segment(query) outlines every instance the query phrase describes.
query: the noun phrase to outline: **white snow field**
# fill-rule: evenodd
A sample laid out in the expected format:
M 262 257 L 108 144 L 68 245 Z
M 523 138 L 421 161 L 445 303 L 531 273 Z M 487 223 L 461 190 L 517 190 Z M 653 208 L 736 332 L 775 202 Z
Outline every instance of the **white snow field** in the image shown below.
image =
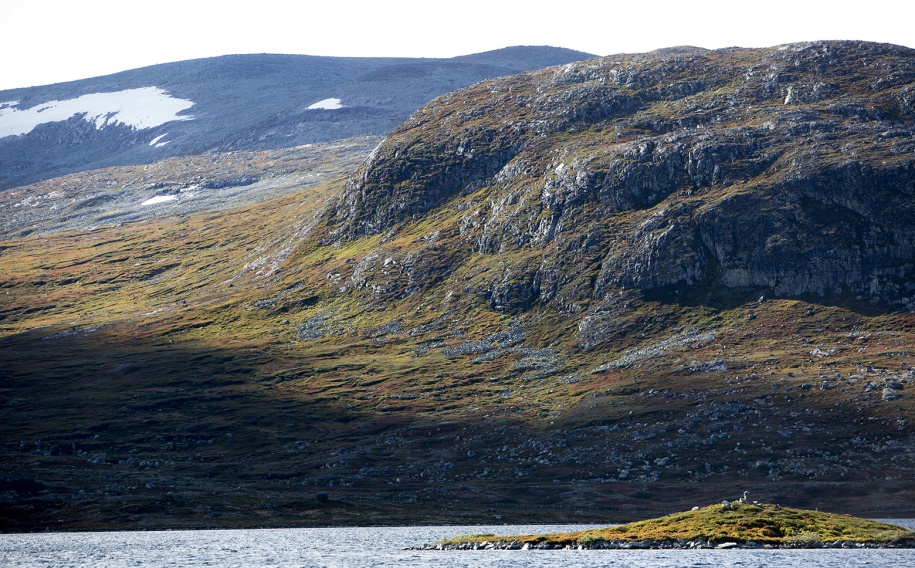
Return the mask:
M 193 101 L 171 97 L 165 90 L 157 87 L 144 87 L 113 92 L 90 94 L 62 101 L 51 101 L 25 109 L 18 109 L 19 101 L 0 102 L 0 138 L 27 134 L 40 124 L 67 120 L 74 116 L 79 115 L 100 129 L 110 125 L 122 124 L 137 129 L 148 129 L 173 121 L 193 120 L 193 116 L 182 116 L 177 114 L 195 105 Z
M 337 98 L 328 98 L 315 103 L 306 108 L 309 110 L 315 110 L 319 109 L 326 110 L 334 110 L 338 109 L 343 108 L 341 99 Z
M 162 139 L 166 137 L 169 134 L 167 133 L 160 135 L 155 138 L 149 142 L 149 146 L 160 147 L 167 145 L 170 142 L 168 141 L 161 142 Z
M 170 201 L 176 200 L 178 196 L 172 195 L 164 195 L 160 196 L 156 196 L 147 200 L 142 202 L 141 206 L 153 205 Z

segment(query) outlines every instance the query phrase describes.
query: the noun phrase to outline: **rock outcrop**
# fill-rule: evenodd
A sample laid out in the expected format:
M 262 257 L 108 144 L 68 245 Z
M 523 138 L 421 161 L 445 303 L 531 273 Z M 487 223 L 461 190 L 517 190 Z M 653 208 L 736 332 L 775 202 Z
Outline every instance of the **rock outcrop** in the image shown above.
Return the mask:
M 620 287 L 647 290 L 706 285 L 726 288 L 762 288 L 781 296 L 812 296 L 827 300 L 854 300 L 914 309 L 915 301 L 915 50 L 889 45 L 858 42 L 815 42 L 764 49 L 673 49 L 646 54 L 605 57 L 492 80 L 441 97 L 416 112 L 382 144 L 351 182 L 332 217 L 338 239 L 389 232 L 431 212 L 448 208 L 462 211 L 458 231 L 469 252 L 489 255 L 514 251 L 524 258 L 487 292 L 492 304 L 521 310 L 539 301 L 564 303 L 578 295 L 602 298 Z M 583 273 L 591 276 L 585 288 L 574 282 Z

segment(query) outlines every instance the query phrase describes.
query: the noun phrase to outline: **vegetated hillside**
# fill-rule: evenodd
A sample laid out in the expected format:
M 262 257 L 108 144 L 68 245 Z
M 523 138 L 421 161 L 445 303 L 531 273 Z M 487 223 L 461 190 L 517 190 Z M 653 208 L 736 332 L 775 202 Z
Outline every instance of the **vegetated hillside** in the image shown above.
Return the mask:
M 124 124 L 103 123 L 122 108 L 113 103 L 109 114 L 76 114 L 68 120 L 41 124 L 28 133 L 0 138 L 0 190 L 92 168 L 150 163 L 166 157 L 191 155 L 211 151 L 275 149 L 361 136 L 386 134 L 412 111 L 439 94 L 488 78 L 583 59 L 591 55 L 560 48 L 528 46 L 510 48 L 450 59 L 316 57 L 300 55 L 233 55 L 157 65 L 96 78 L 46 86 L 0 91 L 0 108 L 13 104 L 6 112 L 39 108 L 53 101 L 71 101 L 87 95 L 156 87 L 173 97 L 194 103 L 179 115 L 185 118 L 154 126 L 137 128 Z M 307 108 L 325 99 L 339 99 L 343 107 L 335 109 Z
M 619 520 L 734 498 L 744 490 L 765 501 L 875 516 L 912 513 L 913 422 L 911 272 L 913 51 L 893 46 L 848 42 L 823 42 L 768 49 L 705 51 L 686 48 L 599 59 L 493 80 L 436 99 L 411 117 L 352 176 L 235 209 L 2 241 L 0 295 L 2 517 L 5 529 L 297 525 L 436 522 Z

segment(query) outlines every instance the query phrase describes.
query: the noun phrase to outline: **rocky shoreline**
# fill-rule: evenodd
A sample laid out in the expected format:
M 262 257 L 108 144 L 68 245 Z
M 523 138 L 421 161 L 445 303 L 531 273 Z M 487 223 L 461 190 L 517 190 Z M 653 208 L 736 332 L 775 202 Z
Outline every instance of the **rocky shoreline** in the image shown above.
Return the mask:
M 837 540 L 830 542 L 818 542 L 783 544 L 773 544 L 753 542 L 736 542 L 732 541 L 718 542 L 699 540 L 687 540 L 659 541 L 647 539 L 638 541 L 604 540 L 572 544 L 552 544 L 545 542 L 534 544 L 517 540 L 502 540 L 478 542 L 462 542 L 442 544 L 431 543 L 415 547 L 409 547 L 404 550 L 434 551 L 469 550 L 638 550 L 658 550 L 663 549 L 686 550 L 713 549 L 721 550 L 734 549 L 884 549 L 915 548 L 915 541 L 911 540 L 900 543 L 857 542 L 846 540 Z
M 915 548 L 915 533 L 904 527 L 845 515 L 789 508 L 749 500 L 745 491 L 742 498 L 684 512 L 627 524 L 575 532 L 509 536 L 486 534 L 464 535 L 415 548 L 415 550 L 528 550 L 671 549 L 693 550 L 700 549 L 848 549 Z

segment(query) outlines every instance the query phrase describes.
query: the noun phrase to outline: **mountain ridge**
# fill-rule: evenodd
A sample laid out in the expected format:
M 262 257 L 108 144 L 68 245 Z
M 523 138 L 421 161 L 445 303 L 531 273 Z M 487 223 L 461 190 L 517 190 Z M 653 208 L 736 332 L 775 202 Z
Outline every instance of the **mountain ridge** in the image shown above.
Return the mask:
M 41 125 L 35 133 L 0 139 L 0 190 L 91 168 L 148 163 L 166 157 L 216 151 L 274 149 L 360 136 L 385 134 L 416 108 L 434 96 L 488 77 L 593 56 L 561 48 L 526 46 L 449 59 L 349 58 L 298 55 L 232 55 L 155 65 L 96 78 L 0 92 L 0 102 L 15 102 L 19 108 L 34 108 L 51 100 L 63 101 L 94 93 L 120 92 L 129 89 L 158 87 L 176 98 L 196 103 L 188 112 L 196 118 L 140 131 L 126 127 L 93 130 L 78 119 Z M 307 111 L 308 105 L 330 97 L 343 98 L 346 108 L 334 114 L 329 111 Z M 168 133 L 170 145 L 150 148 L 148 141 Z M 406 76 L 386 72 L 406 66 L 412 73 Z

